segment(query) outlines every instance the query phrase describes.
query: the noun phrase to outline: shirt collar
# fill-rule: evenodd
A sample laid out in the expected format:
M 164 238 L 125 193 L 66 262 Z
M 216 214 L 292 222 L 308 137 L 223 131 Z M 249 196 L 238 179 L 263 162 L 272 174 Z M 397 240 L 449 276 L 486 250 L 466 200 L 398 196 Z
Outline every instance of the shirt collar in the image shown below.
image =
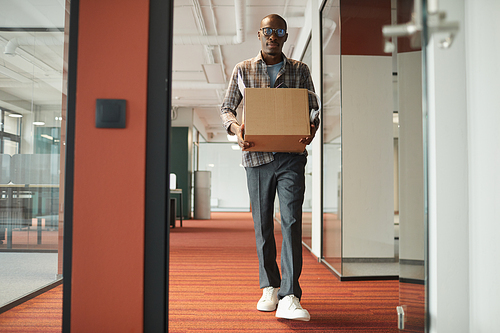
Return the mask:
M 252 60 L 255 62 L 261 62 L 265 65 L 266 64 L 262 57 L 262 53 L 261 52 L 263 51 L 259 51 L 258 55 Z M 286 64 L 288 61 L 287 57 L 282 53 L 283 62 Z

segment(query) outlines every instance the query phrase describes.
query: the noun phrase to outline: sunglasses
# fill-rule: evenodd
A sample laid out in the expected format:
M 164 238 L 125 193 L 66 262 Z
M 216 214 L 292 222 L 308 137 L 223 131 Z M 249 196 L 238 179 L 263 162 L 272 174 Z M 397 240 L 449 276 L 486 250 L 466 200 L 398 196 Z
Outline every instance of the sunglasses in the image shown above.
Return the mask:
M 262 28 L 259 30 L 262 30 L 263 34 L 268 37 L 272 35 L 273 31 L 274 32 L 276 36 L 280 38 L 285 36 L 286 32 L 286 30 L 281 28 L 277 29 L 267 28 Z

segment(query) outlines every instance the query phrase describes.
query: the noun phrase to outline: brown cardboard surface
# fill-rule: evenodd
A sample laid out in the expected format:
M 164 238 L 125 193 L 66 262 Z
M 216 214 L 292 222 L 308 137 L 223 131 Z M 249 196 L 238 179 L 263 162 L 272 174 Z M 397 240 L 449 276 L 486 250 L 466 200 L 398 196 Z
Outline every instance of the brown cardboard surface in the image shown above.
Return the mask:
M 245 105 L 244 109 L 243 122 L 245 126 L 245 141 L 254 143 L 254 147 L 244 150 L 251 151 L 284 152 L 303 152 L 305 148 L 305 144 L 299 143 L 299 139 L 309 135 L 310 131 L 308 93 L 306 89 L 283 88 L 247 88 L 245 91 Z

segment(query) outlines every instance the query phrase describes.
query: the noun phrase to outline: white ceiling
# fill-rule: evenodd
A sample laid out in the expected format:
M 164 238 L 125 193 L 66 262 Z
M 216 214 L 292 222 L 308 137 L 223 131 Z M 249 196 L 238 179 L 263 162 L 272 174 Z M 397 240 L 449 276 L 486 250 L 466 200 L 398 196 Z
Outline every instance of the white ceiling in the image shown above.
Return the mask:
M 290 56 L 299 38 L 301 29 L 299 17 L 303 18 L 308 0 L 276 0 L 272 1 L 260 0 L 174 0 L 174 33 L 172 87 L 172 106 L 179 112 L 188 112 L 193 109 L 198 124 L 203 124 L 204 128 L 199 131 L 205 134 L 207 141 L 226 140 L 219 116 L 219 110 L 231 72 L 236 63 L 255 56 L 261 48 L 257 35 L 261 19 L 270 13 L 278 13 L 289 20 L 289 37 L 284 48 L 285 55 Z M 34 110 L 53 111 L 60 108 L 61 100 L 63 64 L 63 33 L 56 28 L 64 28 L 65 0 L 0 0 L 0 28 L 51 28 L 49 32 L 38 31 L 26 32 L 0 30 L 0 103 L 0 107 L 21 113 L 30 113 Z M 232 45 L 209 45 L 193 39 L 202 36 L 228 36 L 230 41 L 237 33 L 237 13 L 243 13 L 243 42 Z M 3 53 L 8 42 L 17 37 L 19 44 L 14 57 Z M 208 83 L 203 69 L 204 65 L 215 73 L 221 74 L 217 83 Z M 242 11 L 235 12 L 235 4 L 245 4 Z M 187 43 L 194 43 L 194 45 L 182 45 Z
M 239 1 L 246 4 L 244 19 L 244 42 L 234 45 L 184 45 L 174 42 L 173 53 L 173 65 L 172 106 L 182 112 L 189 112 L 184 107 L 194 109 L 195 116 L 199 118 L 204 125 L 207 141 L 227 141 L 225 131 L 222 127 L 219 112 L 229 78 L 235 65 L 241 61 L 256 56 L 261 47 L 257 35 L 262 18 L 271 13 L 276 13 L 286 18 L 303 18 L 308 0 L 281 0 L 277 1 L 255 0 Z M 174 37 L 187 35 L 232 36 L 236 35 L 237 11 L 235 14 L 235 3 L 239 0 L 176 0 L 174 4 Z M 212 63 L 218 64 L 223 74 L 223 83 L 208 83 L 202 65 Z M 290 56 L 300 33 L 300 28 L 289 23 L 289 36 L 284 48 L 285 55 Z

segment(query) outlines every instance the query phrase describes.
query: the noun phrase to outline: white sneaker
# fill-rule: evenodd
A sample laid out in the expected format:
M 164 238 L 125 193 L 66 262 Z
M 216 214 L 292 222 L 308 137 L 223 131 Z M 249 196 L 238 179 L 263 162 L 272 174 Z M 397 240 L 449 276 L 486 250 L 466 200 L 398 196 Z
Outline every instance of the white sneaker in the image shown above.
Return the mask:
M 276 313 L 276 317 L 280 318 L 305 321 L 310 321 L 310 315 L 307 310 L 303 309 L 298 298 L 293 295 L 287 295 L 279 301 Z
M 277 296 L 279 289 L 280 288 L 275 288 L 271 286 L 263 288 L 263 294 L 257 304 L 257 310 L 262 311 L 274 311 L 276 308 L 278 302 L 278 298 Z

